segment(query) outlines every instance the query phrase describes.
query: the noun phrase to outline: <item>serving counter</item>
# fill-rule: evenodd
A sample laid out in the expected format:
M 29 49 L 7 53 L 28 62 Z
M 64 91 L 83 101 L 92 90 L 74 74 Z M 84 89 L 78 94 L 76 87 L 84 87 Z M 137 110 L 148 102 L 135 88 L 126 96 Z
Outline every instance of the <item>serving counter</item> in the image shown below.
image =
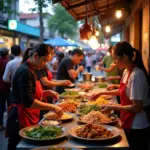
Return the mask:
M 120 134 L 120 136 L 110 140 L 104 141 L 95 142 L 91 141 L 77 139 L 72 137 L 69 135 L 66 137 L 65 138 L 54 141 L 40 143 L 38 142 L 28 141 L 24 139 L 22 139 L 20 143 L 17 146 L 17 150 L 28 150 L 39 147 L 44 146 L 52 146 L 68 148 L 79 149 L 96 150 L 102 149 L 103 150 L 129 150 L 129 147 L 128 142 L 125 135 L 124 130 L 121 128 L 119 128 Z M 77 116 L 76 114 L 72 114 L 73 116 L 73 120 L 71 120 L 62 124 L 62 126 L 69 130 L 78 125 L 79 125 L 77 120 Z M 111 101 L 116 102 L 116 98 L 114 96 Z

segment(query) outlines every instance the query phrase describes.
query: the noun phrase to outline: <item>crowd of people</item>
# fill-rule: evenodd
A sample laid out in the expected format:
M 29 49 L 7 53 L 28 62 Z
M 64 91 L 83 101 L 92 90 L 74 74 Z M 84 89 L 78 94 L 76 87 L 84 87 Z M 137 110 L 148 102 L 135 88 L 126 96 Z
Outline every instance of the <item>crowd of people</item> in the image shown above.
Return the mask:
M 91 71 L 91 67 L 97 63 L 95 55 L 87 54 L 86 57 L 82 50 L 78 49 L 73 50 L 70 55 L 65 55 L 61 52 L 56 52 L 51 45 L 43 44 L 38 44 L 33 47 L 26 50 L 23 55 L 19 45 L 15 45 L 11 47 L 11 54 L 15 57 L 10 61 L 9 53 L 9 49 L 5 48 L 6 47 L 0 49 L 0 130 L 4 130 L 3 121 L 3 116 L 5 109 L 6 100 L 8 110 L 6 127 L 5 131 L 8 138 L 8 150 L 15 150 L 17 145 L 21 139 L 18 133 L 21 128 L 37 124 L 41 117 L 45 112 L 50 110 L 55 112 L 60 117 L 63 113 L 61 108 L 55 105 L 56 100 L 59 99 L 59 94 L 63 93 L 65 88 L 72 88 L 71 84 L 75 82 L 79 74 L 85 70 L 85 67 L 89 73 Z M 131 150 L 142 150 L 140 149 L 148 150 L 149 118 L 148 114 L 150 102 L 149 97 L 149 88 L 147 80 L 148 76 L 147 72 L 143 64 L 140 52 L 132 47 L 128 42 L 119 42 L 114 46 L 109 48 L 109 55 L 106 55 L 98 64 L 100 70 L 107 72 L 107 80 L 111 80 L 114 84 L 109 87 L 110 89 L 115 88 L 114 90 L 99 93 L 93 95 L 88 99 L 94 100 L 101 95 L 114 95 L 120 97 L 120 105 L 108 105 L 102 106 L 102 112 L 108 112 L 112 110 L 119 111 L 122 124 L 127 136 Z M 56 59 L 50 68 L 50 63 L 56 54 Z

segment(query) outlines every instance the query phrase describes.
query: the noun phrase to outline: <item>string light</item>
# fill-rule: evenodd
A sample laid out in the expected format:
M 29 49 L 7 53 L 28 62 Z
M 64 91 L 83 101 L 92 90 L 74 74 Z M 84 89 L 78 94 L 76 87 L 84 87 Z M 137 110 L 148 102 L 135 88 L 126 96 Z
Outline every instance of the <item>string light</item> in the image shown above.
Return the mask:
M 100 44 L 99 44 L 96 36 L 94 35 L 92 35 L 89 40 L 88 43 L 90 46 L 91 47 L 93 48 L 91 49 L 96 49 L 100 47 Z
M 118 19 L 122 17 L 122 11 L 121 10 L 117 10 L 116 12 L 116 16 Z
M 108 34 L 111 30 L 111 29 L 109 25 L 108 24 L 105 28 L 105 30 Z
M 96 31 L 95 34 L 97 36 L 99 36 L 99 31 Z

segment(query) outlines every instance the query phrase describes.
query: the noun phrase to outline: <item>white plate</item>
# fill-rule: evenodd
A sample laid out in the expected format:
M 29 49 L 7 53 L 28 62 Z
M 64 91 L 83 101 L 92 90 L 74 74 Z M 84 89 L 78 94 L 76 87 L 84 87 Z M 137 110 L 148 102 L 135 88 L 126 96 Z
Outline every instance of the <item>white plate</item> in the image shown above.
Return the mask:
M 72 96 L 66 95 L 60 95 L 59 98 L 62 99 L 77 98 L 81 97 L 80 96 L 79 94 L 77 95 Z
M 40 141 L 38 142 L 47 141 L 51 141 L 59 139 L 64 137 L 68 135 L 67 129 L 63 127 L 62 129 L 63 133 L 61 135 L 54 138 L 48 139 L 39 139 L 28 137 L 25 132 L 25 131 L 30 130 L 34 128 L 36 128 L 40 126 L 41 125 L 36 125 L 28 127 L 22 129 L 19 131 L 19 135 L 23 138 L 31 141 Z
M 65 91 L 73 91 L 77 92 L 82 91 L 78 88 L 69 88 L 71 89 L 67 88 L 69 89 L 65 89 Z
M 100 138 L 96 139 L 92 138 L 86 138 L 80 137 L 76 135 L 76 130 L 84 126 L 83 124 L 82 126 L 78 126 L 74 128 L 72 128 L 72 129 L 68 131 L 71 136 L 78 139 L 86 141 L 101 141 L 110 140 L 115 138 L 119 136 L 120 136 L 120 130 L 116 127 L 115 127 L 108 125 L 100 125 L 103 126 L 108 130 L 110 130 L 113 134 L 113 136 L 112 137 L 104 138 Z

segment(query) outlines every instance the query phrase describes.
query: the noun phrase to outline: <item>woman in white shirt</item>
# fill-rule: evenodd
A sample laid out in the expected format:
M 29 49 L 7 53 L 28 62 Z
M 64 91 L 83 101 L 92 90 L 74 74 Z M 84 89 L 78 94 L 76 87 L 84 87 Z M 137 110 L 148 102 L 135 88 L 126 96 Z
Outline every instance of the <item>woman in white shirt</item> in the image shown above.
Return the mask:
M 124 129 L 126 133 L 129 142 L 130 148 L 130 150 L 148 150 L 148 140 L 149 124 L 147 116 L 143 108 L 149 105 L 149 101 L 148 92 L 149 90 L 146 76 L 147 76 L 146 70 L 144 67 L 140 53 L 136 50 L 132 48 L 132 47 L 129 43 L 125 42 L 118 42 L 113 48 L 113 56 L 115 60 L 116 64 L 119 69 L 125 69 L 122 79 L 120 83 L 120 88 L 116 90 L 106 92 L 102 92 L 98 94 L 92 96 L 91 99 L 94 99 L 103 94 L 114 95 L 119 95 L 121 100 L 121 105 L 108 105 L 104 106 L 102 111 L 105 112 L 112 111 L 110 110 L 115 110 L 120 111 L 120 118 L 122 122 L 122 126 Z

